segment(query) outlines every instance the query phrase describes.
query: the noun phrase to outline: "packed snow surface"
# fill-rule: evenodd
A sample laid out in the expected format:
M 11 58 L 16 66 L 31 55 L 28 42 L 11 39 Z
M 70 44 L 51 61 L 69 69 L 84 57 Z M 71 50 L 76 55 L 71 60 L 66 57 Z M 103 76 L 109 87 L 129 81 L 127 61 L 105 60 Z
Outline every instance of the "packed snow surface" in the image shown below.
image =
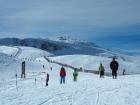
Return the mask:
M 18 51 L 19 50 L 15 47 L 5 46 L 0 46 L 0 53 L 4 53 L 8 55 L 15 55 Z
M 78 81 L 73 83 L 73 70 L 69 68 L 66 68 L 66 83 L 61 85 L 60 84 L 60 80 L 59 71 L 62 66 L 48 62 L 44 58 L 44 56 L 50 56 L 50 53 L 40 50 L 29 47 L 21 47 L 17 46 L 12 48 L 6 48 L 7 51 L 1 51 L 0 54 L 0 94 L 0 105 L 140 105 L 140 75 L 134 73 L 139 73 L 139 58 L 133 57 L 129 57 L 123 56 L 126 60 L 119 58 L 117 59 L 120 65 L 119 71 L 121 74 L 123 67 L 129 72 L 136 75 L 130 75 L 120 76 L 116 79 L 112 79 L 112 77 L 105 76 L 105 77 L 100 79 L 98 75 L 86 73 L 79 72 L 78 77 Z M 86 69 L 92 70 L 96 69 L 97 70 L 100 63 L 102 62 L 105 67 L 105 71 L 111 72 L 109 65 L 112 59 L 108 57 L 101 56 L 81 55 L 63 55 L 65 56 L 60 56 L 48 57 L 52 60 L 77 67 L 82 67 Z M 26 62 L 26 78 L 21 80 L 21 63 L 24 59 Z M 49 86 L 45 88 L 46 73 L 49 73 L 50 77 Z M 16 84 L 16 73 L 17 75 L 17 87 Z M 43 67 L 44 64 L 44 69 Z
M 51 57 L 52 60 L 63 63 L 64 64 L 68 64 L 78 68 L 82 67 L 83 69 L 90 70 L 98 70 L 99 68 L 100 63 L 102 63 L 104 65 L 106 73 L 107 72 L 111 72 L 110 65 L 111 60 L 112 62 L 112 58 L 105 57 L 99 56 L 83 55 L 66 55 L 68 56 L 63 56 Z M 128 58 L 132 60 L 130 61 L 125 61 L 119 58 L 119 59 L 116 60 L 119 62 L 119 71 L 118 69 L 119 74 L 122 74 L 123 69 L 125 69 L 128 75 L 129 74 L 133 74 L 140 73 L 140 60 L 139 58 L 134 58 L 136 57 L 132 58 Z
M 17 90 L 15 85 L 17 80 L 13 79 L 5 82 L 7 83 L 1 83 L 0 88 L 0 96 L 1 102 L 0 100 L 0 105 L 140 105 L 140 90 L 139 92 L 140 84 L 140 75 L 126 76 L 120 76 L 115 80 L 110 77 L 106 77 L 101 79 L 97 75 L 89 74 L 79 73 L 78 81 L 77 82 L 73 82 L 72 77 L 72 72 L 69 71 L 71 70 L 67 70 L 66 84 L 62 85 L 60 85 L 59 79 L 59 69 L 54 69 L 50 74 L 50 79 L 49 86 L 45 88 L 45 74 L 38 74 L 37 76 L 33 74 L 28 75 L 27 79 L 22 79 L 18 78 L 18 85 Z M 35 78 L 37 78 L 36 84 L 35 82 Z

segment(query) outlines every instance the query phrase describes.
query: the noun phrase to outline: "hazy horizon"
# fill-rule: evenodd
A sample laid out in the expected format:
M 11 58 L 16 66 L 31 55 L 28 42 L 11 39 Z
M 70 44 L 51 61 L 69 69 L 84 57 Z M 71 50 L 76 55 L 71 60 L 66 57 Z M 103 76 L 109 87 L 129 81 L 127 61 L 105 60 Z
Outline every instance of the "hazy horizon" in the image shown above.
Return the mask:
M 116 36 L 100 37 L 93 37 L 89 38 L 88 36 L 88 38 L 76 37 L 73 36 L 73 37 L 65 35 L 55 35 L 57 36 L 53 35 L 55 36 L 38 37 L 30 37 L 32 36 L 26 37 L 24 37 L 20 38 L 22 37 L 12 36 L 0 37 L 1 38 L 18 38 L 22 39 L 27 38 L 49 38 L 53 37 L 64 36 L 76 39 L 83 40 L 90 42 L 92 42 L 101 47 L 109 49 L 121 51 L 127 54 L 132 55 L 140 55 L 140 37 L 139 35 L 129 36 L 130 37 L 124 36 Z

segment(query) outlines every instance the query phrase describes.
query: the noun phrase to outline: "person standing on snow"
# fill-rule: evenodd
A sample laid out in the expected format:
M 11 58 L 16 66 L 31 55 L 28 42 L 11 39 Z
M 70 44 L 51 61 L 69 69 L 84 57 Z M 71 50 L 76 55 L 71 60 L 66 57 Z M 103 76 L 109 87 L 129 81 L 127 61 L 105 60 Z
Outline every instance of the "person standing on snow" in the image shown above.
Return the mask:
M 51 72 L 52 71 L 52 67 L 50 67 Z
M 60 71 L 60 84 L 63 84 L 61 83 L 65 84 L 65 82 L 66 72 L 64 67 L 62 67 Z
M 105 70 L 103 65 L 102 64 L 101 62 L 99 69 L 100 77 L 100 78 L 104 77 L 104 72 Z
M 73 76 L 73 81 L 77 81 L 78 72 L 77 69 L 74 69 Z
M 49 78 L 49 74 L 47 72 L 46 79 L 46 88 L 48 86 Z
M 123 71 L 122 75 L 125 75 L 126 70 L 124 68 Z
M 112 71 L 113 80 L 114 78 L 117 79 L 117 72 L 119 65 L 117 61 L 116 62 L 114 57 L 113 60 L 110 64 L 110 67 Z

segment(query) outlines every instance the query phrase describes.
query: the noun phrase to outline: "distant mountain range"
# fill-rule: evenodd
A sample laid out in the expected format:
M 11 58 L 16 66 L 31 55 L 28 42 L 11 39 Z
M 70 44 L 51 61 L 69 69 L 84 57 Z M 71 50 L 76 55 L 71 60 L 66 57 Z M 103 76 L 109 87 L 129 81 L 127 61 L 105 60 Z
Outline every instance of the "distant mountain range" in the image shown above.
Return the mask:
M 59 50 L 63 47 L 65 46 L 60 46 L 55 44 L 43 39 L 39 39 L 29 38 L 24 39 L 12 38 L 2 38 L 4 39 L 0 39 L 0 45 L 13 46 L 20 46 L 33 47 L 38 48 L 44 50 L 50 50 L 48 51 L 55 50 Z
M 58 38 L 48 39 L 44 39 L 38 38 L 40 39 L 34 38 L 27 38 L 23 39 L 15 38 L 1 38 L 0 41 L 0 45 L 11 46 L 22 46 L 38 48 L 52 53 L 56 55 L 61 55 L 82 54 L 94 55 L 105 52 L 100 48 L 100 47 L 93 43 L 80 40 L 63 37 L 56 37 Z

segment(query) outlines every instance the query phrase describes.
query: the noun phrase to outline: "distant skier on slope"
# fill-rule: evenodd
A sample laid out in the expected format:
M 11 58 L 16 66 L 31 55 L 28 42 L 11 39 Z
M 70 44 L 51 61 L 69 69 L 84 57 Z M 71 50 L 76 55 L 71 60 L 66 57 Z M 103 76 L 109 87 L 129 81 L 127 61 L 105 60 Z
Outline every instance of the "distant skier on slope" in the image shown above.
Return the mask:
M 49 78 L 49 74 L 47 72 L 46 79 L 46 88 L 48 86 Z
M 123 75 L 125 75 L 126 70 L 124 68 L 122 74 Z
M 52 67 L 50 67 L 51 72 L 52 71 Z
M 21 74 L 21 78 L 26 78 L 25 68 L 26 64 L 24 60 L 22 63 L 22 69 Z
M 114 78 L 117 79 L 117 72 L 119 65 L 117 61 L 116 62 L 114 57 L 113 60 L 110 64 L 110 67 L 112 71 L 113 80 Z
M 60 84 L 63 84 L 61 83 L 65 84 L 65 82 L 66 72 L 64 67 L 62 67 L 60 71 Z
M 77 81 L 78 73 L 77 69 L 74 69 L 73 76 L 73 81 Z
M 102 64 L 101 62 L 99 69 L 100 78 L 104 77 L 104 72 L 105 70 L 103 65 Z

